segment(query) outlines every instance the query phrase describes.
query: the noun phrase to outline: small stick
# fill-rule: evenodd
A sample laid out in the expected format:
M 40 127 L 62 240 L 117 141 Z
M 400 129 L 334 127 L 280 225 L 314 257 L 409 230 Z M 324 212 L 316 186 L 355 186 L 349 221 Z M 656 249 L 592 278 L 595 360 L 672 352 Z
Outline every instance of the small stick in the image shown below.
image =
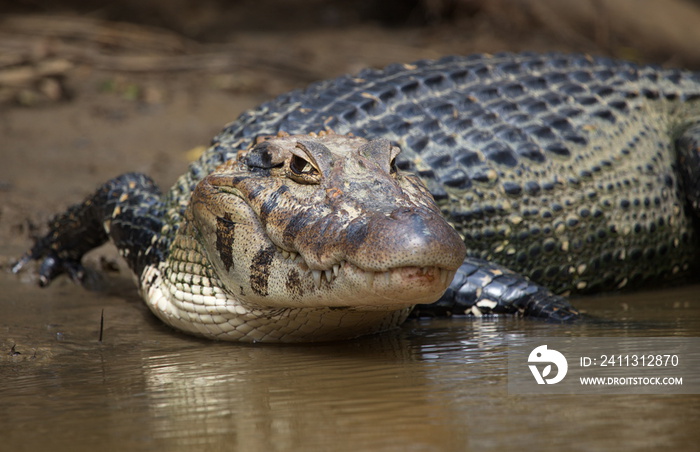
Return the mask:
M 103 340 L 104 322 L 104 307 L 101 312 L 100 326 L 99 337 L 98 342 L 101 344 Z

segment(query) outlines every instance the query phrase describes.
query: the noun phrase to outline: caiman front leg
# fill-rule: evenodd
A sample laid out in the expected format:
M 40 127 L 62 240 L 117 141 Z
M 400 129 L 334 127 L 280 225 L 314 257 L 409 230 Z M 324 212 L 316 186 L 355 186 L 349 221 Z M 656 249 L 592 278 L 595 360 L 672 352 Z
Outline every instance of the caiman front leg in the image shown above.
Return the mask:
M 568 322 L 579 318 L 579 312 L 563 297 L 555 294 L 545 287 L 531 281 L 523 276 L 500 265 L 479 259 L 467 257 L 457 272 L 451 284 L 442 297 L 434 303 L 415 306 L 412 315 L 420 317 L 444 316 L 470 314 L 478 316 L 488 314 L 519 314 L 529 317 L 536 317 L 556 321 Z
M 157 242 L 157 238 L 162 228 L 162 220 L 157 213 L 161 205 L 160 191 L 152 180 L 143 174 L 135 173 L 128 173 L 107 182 L 82 203 L 73 206 L 50 221 L 48 233 L 36 241 L 34 245 L 11 269 L 16 274 L 28 263 L 33 260 L 39 261 L 39 285 L 46 286 L 58 276 L 65 273 L 77 282 L 84 283 L 85 271 L 81 261 L 84 254 L 110 240 L 114 243 L 133 271 L 138 275 L 145 265 L 162 258 L 162 252 Z

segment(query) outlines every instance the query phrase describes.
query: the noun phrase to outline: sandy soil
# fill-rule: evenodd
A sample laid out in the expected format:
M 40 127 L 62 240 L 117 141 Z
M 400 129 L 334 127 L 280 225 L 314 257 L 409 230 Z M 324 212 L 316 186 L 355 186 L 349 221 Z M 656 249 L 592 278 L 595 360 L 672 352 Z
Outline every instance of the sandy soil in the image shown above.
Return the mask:
M 366 16 L 346 1 L 334 9 L 322 0 L 302 2 L 306 9 L 280 2 L 275 17 L 269 15 L 270 2 L 241 2 L 236 9 L 216 10 L 223 5 L 211 0 L 194 13 L 192 3 L 182 0 L 179 14 L 156 1 L 143 3 L 154 7 L 150 22 L 135 14 L 138 24 L 123 22 L 130 17 L 117 14 L 84 13 L 78 2 L 47 11 L 0 16 L 0 185 L 0 265 L 7 267 L 51 215 L 80 200 L 105 180 L 127 171 L 148 172 L 164 188 L 173 183 L 195 153 L 228 122 L 245 110 L 279 93 L 306 85 L 311 81 L 397 61 L 405 62 L 449 54 L 507 51 L 577 51 L 618 56 L 669 65 L 700 68 L 699 56 L 685 49 L 694 29 L 683 25 L 698 13 L 696 4 L 681 1 L 642 1 L 659 18 L 656 29 L 645 28 L 643 36 L 658 36 L 653 45 L 641 46 L 651 39 L 635 39 L 639 24 L 635 16 L 605 1 L 576 3 L 600 8 L 578 12 L 575 18 L 557 6 L 547 9 L 528 7 L 529 2 L 423 1 L 397 24 L 379 14 Z M 669 30 L 687 30 L 678 46 Z M 169 25 L 169 29 L 153 27 L 153 23 Z M 263 12 L 269 20 L 260 23 Z

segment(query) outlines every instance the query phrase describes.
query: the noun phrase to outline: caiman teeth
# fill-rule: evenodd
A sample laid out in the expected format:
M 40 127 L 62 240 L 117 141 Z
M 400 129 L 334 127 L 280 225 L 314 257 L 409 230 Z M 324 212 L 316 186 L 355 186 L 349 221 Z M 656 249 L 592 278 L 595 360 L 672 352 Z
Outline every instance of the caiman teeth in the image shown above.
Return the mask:
M 390 286 L 392 275 L 392 270 L 381 272 L 366 271 L 346 261 L 334 264 L 329 269 L 319 270 L 308 269 L 306 262 L 302 256 L 297 252 L 289 251 L 279 248 L 279 251 L 282 257 L 300 265 L 310 272 L 313 283 L 316 288 L 321 288 L 324 281 L 329 284 L 333 283 L 340 274 L 341 270 L 347 266 L 351 266 L 354 270 L 362 273 L 368 286 L 373 287 L 377 276 L 382 277 L 385 284 Z M 456 272 L 446 269 L 426 266 L 418 268 L 418 275 L 428 275 L 431 271 L 435 272 L 441 284 L 446 285 L 451 281 Z
M 365 277 L 367 281 L 367 282 L 370 287 L 374 285 L 374 281 L 376 273 L 372 272 L 366 272 Z
M 321 279 L 322 271 L 320 270 L 311 270 L 313 278 L 314 284 L 317 288 L 320 288 L 321 284 Z
M 440 270 L 439 268 L 439 276 L 440 280 L 443 285 L 451 283 L 457 271 L 453 271 L 441 268 Z
M 324 279 L 328 284 L 332 283 L 335 279 L 340 266 L 337 264 L 338 270 L 328 269 L 330 270 L 311 270 L 310 269 L 314 284 L 316 288 L 320 288 L 322 284 Z

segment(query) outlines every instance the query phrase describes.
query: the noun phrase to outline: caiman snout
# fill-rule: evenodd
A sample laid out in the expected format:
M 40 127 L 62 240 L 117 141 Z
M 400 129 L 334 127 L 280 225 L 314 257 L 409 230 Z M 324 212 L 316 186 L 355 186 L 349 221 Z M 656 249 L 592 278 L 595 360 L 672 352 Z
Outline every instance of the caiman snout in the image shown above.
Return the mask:
M 411 208 L 401 207 L 386 215 L 369 215 L 366 222 L 367 230 L 363 242 L 355 249 L 349 249 L 348 259 L 359 263 L 368 270 L 381 271 L 391 268 L 408 266 L 433 267 L 455 270 L 461 265 L 466 252 L 465 245 L 457 233 L 436 210 L 419 207 Z M 348 237 L 348 243 L 353 243 L 352 237 Z

